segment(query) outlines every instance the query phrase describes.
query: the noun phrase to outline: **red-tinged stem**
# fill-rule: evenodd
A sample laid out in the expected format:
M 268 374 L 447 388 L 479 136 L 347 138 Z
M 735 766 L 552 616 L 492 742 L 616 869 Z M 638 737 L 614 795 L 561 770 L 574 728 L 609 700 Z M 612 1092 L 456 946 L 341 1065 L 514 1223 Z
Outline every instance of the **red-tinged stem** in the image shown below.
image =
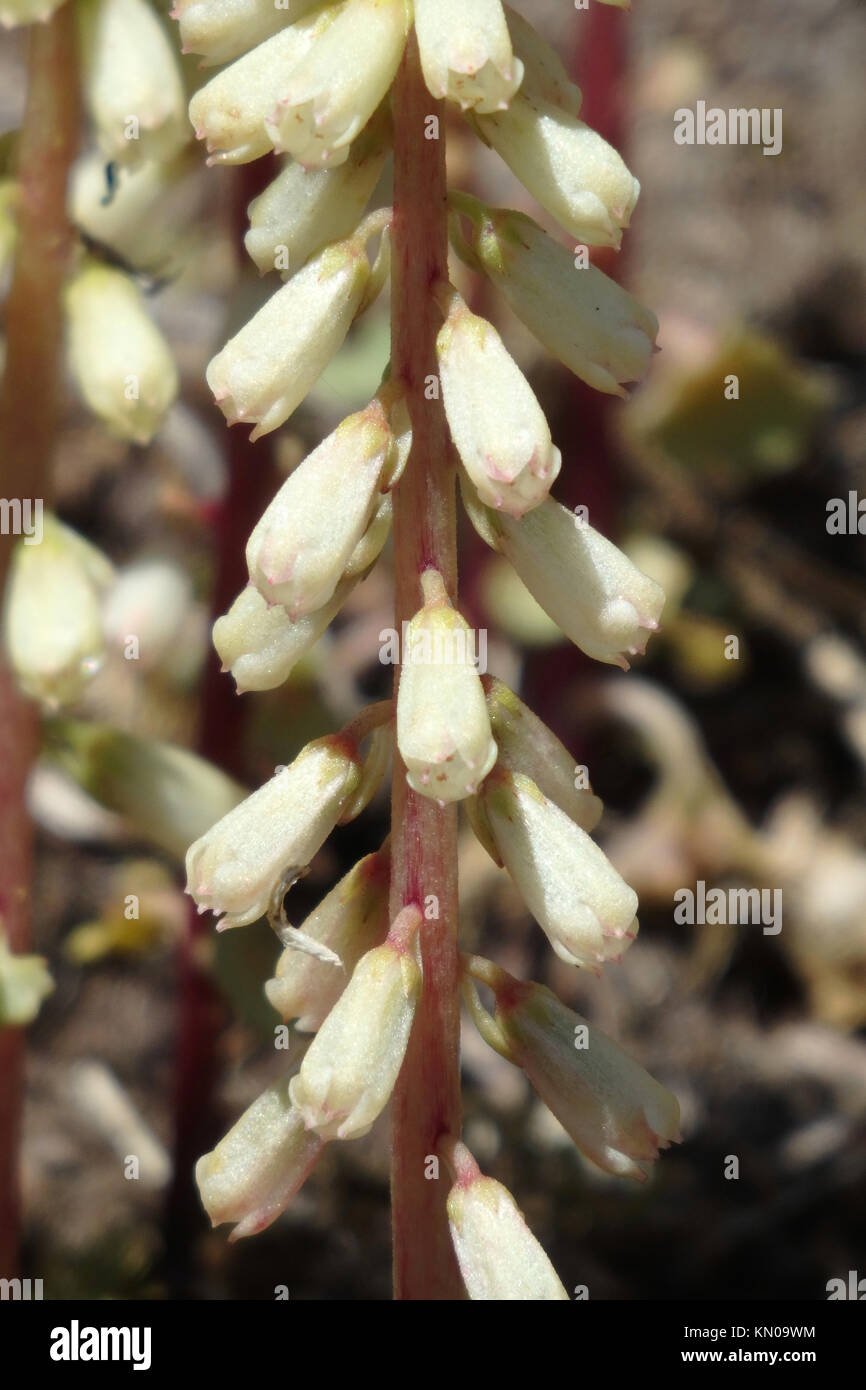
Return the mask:
M 47 501 L 57 413 L 57 368 L 61 329 L 61 291 L 73 240 L 65 212 L 67 175 L 78 143 L 78 103 L 73 6 L 67 4 L 48 23 L 31 26 L 29 39 L 28 92 L 19 149 L 19 236 L 6 315 L 6 358 L 0 416 L 5 497 Z M 0 919 L 14 953 L 26 953 L 30 944 L 32 828 L 24 803 L 25 783 L 39 743 L 36 711 L 20 697 L 8 672 L 0 665 Z M 15 1277 L 19 1261 L 20 1219 L 18 1169 L 24 1077 L 24 1036 L 21 1029 L 0 1030 L 0 1277 Z M 13 537 L 0 535 L 0 589 L 7 572 Z
M 459 1031 L 459 962 L 457 946 L 457 809 L 418 795 L 407 786 L 403 764 L 396 757 L 392 801 L 391 919 L 407 904 L 437 901 L 439 915 L 423 922 L 420 934 L 424 977 L 421 998 L 405 1060 L 393 1099 L 392 1203 L 395 1298 L 403 1300 L 457 1300 L 464 1295 L 450 1239 L 445 1206 L 448 1183 L 445 1173 L 437 1180 L 425 1176 L 442 1134 L 460 1135 Z M 413 445 L 407 468 L 394 494 L 395 607 L 398 630 L 422 606 L 421 575 L 430 566 L 441 572 L 452 601 L 456 601 L 456 516 L 455 475 L 442 402 L 425 398 L 425 383 L 436 376 L 435 338 L 442 321 L 432 289 L 447 276 L 447 215 L 443 108 L 429 94 L 423 82 L 415 39 L 412 34 L 393 91 L 395 139 L 392 298 L 392 374 L 406 388 L 413 429 Z M 430 116 L 438 117 L 440 139 L 424 138 Z

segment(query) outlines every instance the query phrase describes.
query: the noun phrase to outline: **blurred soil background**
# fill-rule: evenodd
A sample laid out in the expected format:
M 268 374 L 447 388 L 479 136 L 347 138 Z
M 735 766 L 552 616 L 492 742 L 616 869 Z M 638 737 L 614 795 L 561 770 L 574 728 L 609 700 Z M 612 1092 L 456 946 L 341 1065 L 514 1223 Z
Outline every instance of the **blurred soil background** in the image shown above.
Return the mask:
M 568 1288 L 586 1284 L 592 1299 L 824 1299 L 827 1280 L 866 1269 L 866 676 L 863 536 L 827 534 L 827 500 L 866 490 L 866 191 L 862 178 L 866 25 L 859 0 L 755 0 L 747 6 L 636 0 L 631 16 L 548 1 L 518 6 L 574 61 L 592 120 L 610 126 L 643 190 L 621 257 L 598 257 L 659 314 L 661 349 L 646 385 L 625 405 L 594 397 L 549 363 L 483 287 L 460 281 L 530 373 L 565 459 L 557 495 L 622 542 L 669 592 L 663 630 L 628 675 L 594 665 L 560 643 L 518 583 L 467 532 L 462 584 L 467 614 L 490 631 L 490 669 L 520 690 L 574 751 L 607 806 L 599 838 L 642 902 L 636 945 L 598 980 L 558 964 L 506 878 L 465 831 L 461 860 L 462 940 L 517 973 L 546 981 L 678 1094 L 685 1142 L 663 1155 L 645 1186 L 606 1177 L 582 1161 L 519 1074 L 464 1024 L 466 1139 L 484 1168 L 513 1191 Z M 32 1028 L 24 1157 L 28 1269 L 51 1298 L 269 1299 L 284 1284 L 294 1300 L 390 1298 L 387 1124 L 353 1145 L 332 1146 L 285 1216 L 260 1237 L 232 1246 L 196 1214 L 180 1261 L 164 1213 L 170 1176 L 177 1036 L 177 945 L 188 920 L 176 865 L 45 765 L 34 780 L 33 805 L 40 828 L 34 947 L 47 957 L 57 985 Z M 166 617 L 143 662 L 124 662 L 119 642 L 79 713 L 151 737 L 195 745 L 215 562 L 211 523 L 226 485 L 225 432 L 202 379 L 205 362 L 276 281 L 237 267 L 243 172 L 204 169 L 195 150 L 167 226 L 180 269 L 151 300 L 183 372 L 181 403 L 148 449 L 111 442 L 70 395 L 57 473 L 59 514 L 105 549 L 119 568 L 153 564 L 153 603 Z M 225 761 L 250 787 L 389 686 L 391 671 L 378 663 L 378 633 L 392 622 L 387 562 L 354 593 L 335 628 L 281 690 L 226 701 Z M 261 993 L 278 945 L 263 924 L 196 946 L 218 977 L 223 1002 L 211 1120 L 214 1139 L 297 1054 L 273 1049 L 275 1015 Z M 260 457 L 265 500 L 278 477 L 375 388 L 387 351 L 387 304 L 364 318 L 324 381 Z M 784 150 L 772 159 L 758 147 L 680 147 L 673 142 L 674 110 L 707 105 L 783 108 Z M 783 929 L 676 924 L 673 893 L 697 884 L 782 889 Z M 359 855 L 379 846 L 388 828 L 383 794 L 362 818 L 333 837 L 287 902 L 296 924 Z M 515 183 L 455 117 L 448 132 L 453 180 L 492 200 L 515 204 Z M 23 91 L 19 42 L 4 37 L 0 67 L 4 125 L 16 125 Z M 602 102 L 603 77 L 623 43 L 629 64 L 616 101 Z M 124 919 L 124 898 L 140 895 L 141 918 Z M 739 401 L 723 397 L 727 375 L 739 376 Z M 128 1154 L 140 1158 L 139 1180 L 123 1176 Z

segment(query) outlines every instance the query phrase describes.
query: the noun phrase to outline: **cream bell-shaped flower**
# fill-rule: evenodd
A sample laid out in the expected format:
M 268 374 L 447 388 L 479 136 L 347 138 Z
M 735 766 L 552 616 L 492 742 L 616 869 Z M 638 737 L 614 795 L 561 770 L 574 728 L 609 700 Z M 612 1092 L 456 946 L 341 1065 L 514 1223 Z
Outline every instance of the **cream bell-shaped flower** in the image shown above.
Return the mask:
M 108 198 L 105 157 L 97 150 L 90 150 L 78 159 L 70 172 L 68 206 L 70 220 L 93 240 L 117 253 L 127 265 L 168 275 L 185 263 L 183 238 L 178 236 L 178 223 L 182 216 L 181 204 L 188 204 L 189 190 L 184 185 L 184 158 L 169 164 L 150 160 L 133 167 L 126 166 L 114 171 L 111 193 Z
M 340 347 L 361 304 L 370 276 L 370 266 L 361 241 L 355 237 L 328 247 L 291 277 L 213 358 L 206 371 L 207 382 L 229 424 L 242 422 L 256 425 L 249 437 L 256 439 L 281 425 L 298 406 Z
M 300 1116 L 288 1099 L 289 1079 L 283 1079 L 270 1087 L 253 1102 L 214 1149 L 200 1158 L 195 1166 L 195 1179 L 203 1205 L 213 1226 L 228 1222 L 237 1223 L 228 1239 L 232 1241 L 259 1233 L 279 1216 L 305 1181 L 322 1152 L 324 1141 L 306 1128 Z
M 41 518 L 41 540 L 35 545 L 29 538 L 21 540 L 14 549 L 4 608 L 4 643 L 8 660 L 22 689 L 50 710 L 77 699 L 101 666 L 105 657 L 101 610 L 102 596 L 114 580 L 114 568 L 100 551 L 48 513 Z
M 457 292 L 452 290 L 442 296 L 447 301 L 446 320 L 437 337 L 436 347 L 443 400 L 451 436 L 463 465 L 484 503 L 518 517 L 539 504 L 548 492 L 559 471 L 562 456 L 553 444 L 547 422 L 531 387 L 490 323 L 471 312 Z
M 294 760 L 214 825 L 190 847 L 186 855 L 187 889 L 201 911 L 210 911 L 221 917 L 218 930 L 249 924 L 276 907 L 279 898 L 305 868 L 337 824 L 361 780 L 362 765 L 355 742 L 337 734 L 317 740 L 305 746 Z
M 621 878 L 602 851 L 564 811 L 545 797 L 530 778 L 498 766 L 484 782 L 478 795 L 478 806 L 500 857 L 529 909 L 547 935 L 556 954 L 566 962 L 582 968 L 594 969 L 609 959 L 618 959 L 637 934 L 637 895 Z
M 404 629 L 402 664 L 397 701 L 397 743 L 411 789 L 442 804 L 470 796 L 493 766 L 497 756 L 478 670 L 473 631 L 451 604 L 439 573 L 430 569 L 421 577 L 425 603 Z
M 480 113 L 505 109 L 520 85 L 524 65 L 514 56 L 501 0 L 414 0 L 415 25 L 424 80 L 432 96 L 458 102 L 463 109 L 473 108 Z
M 300 1032 L 316 1032 L 344 991 L 361 956 L 384 941 L 389 928 L 388 909 L 390 855 L 386 849 L 363 857 L 338 883 L 301 925 L 299 931 L 306 940 L 322 950 L 317 954 L 303 943 L 287 945 L 278 961 L 275 976 L 265 983 L 265 993 L 269 1001 L 286 1022 L 295 1018 L 295 1029 Z
M 286 152 L 307 168 L 324 168 L 346 162 L 351 142 L 360 133 L 389 90 L 400 63 L 410 20 L 408 0 L 343 0 L 325 9 L 331 22 L 321 30 L 304 62 L 295 67 L 280 87 L 278 98 L 266 119 L 267 132 L 275 150 Z
M 189 139 L 184 85 L 177 57 L 167 32 L 153 7 L 144 0 L 80 0 L 76 7 L 81 28 L 81 56 L 84 99 L 104 155 L 116 162 L 134 164 L 148 159 L 169 160 Z
M 521 772 L 532 779 L 545 796 L 557 804 L 587 834 L 595 830 L 604 807 L 589 785 L 585 767 L 578 765 L 563 744 L 534 712 L 500 680 L 484 675 L 482 679 L 493 735 L 498 747 L 498 761 L 512 772 Z
M 513 1197 L 502 1184 L 481 1174 L 477 1164 L 465 1145 L 458 1143 L 451 1148 L 450 1163 L 456 1178 L 447 1198 L 447 1211 L 453 1246 L 469 1300 L 490 1301 L 563 1301 L 569 1297 L 543 1249 L 531 1232 Z
M 539 984 L 524 984 L 509 977 L 509 985 L 497 993 L 496 1020 L 508 1045 L 510 1058 L 523 1069 L 537 1093 L 564 1127 L 579 1150 L 605 1171 L 643 1181 L 660 1150 L 679 1140 L 679 1107 L 676 1098 L 608 1037 L 562 1003 L 552 991 Z
M 178 371 L 166 340 L 147 313 L 142 296 L 133 281 L 122 271 L 94 262 L 86 265 L 67 285 L 64 296 L 70 370 L 85 401 L 111 432 L 138 444 L 148 444 L 158 430 L 179 389 Z
M 209 163 L 238 164 L 255 160 L 273 148 L 265 120 L 275 107 L 293 70 L 306 59 L 317 36 L 327 28 L 333 19 L 332 6 L 324 6 L 283 28 L 219 72 L 195 93 L 189 103 L 189 118 L 197 139 L 205 139 L 210 156 Z
M 274 689 L 286 682 L 295 666 L 319 640 L 347 597 L 352 584 L 345 584 L 338 589 L 331 602 L 318 611 L 293 622 L 283 608 L 269 604 L 252 584 L 243 590 L 226 613 L 215 622 L 212 633 L 213 643 L 222 663 L 222 671 L 231 671 L 239 693 Z
M 646 374 L 659 326 L 654 314 L 593 265 L 578 265 L 572 252 L 552 239 L 530 218 L 520 213 L 490 209 L 462 193 L 453 196 L 454 206 L 473 220 L 471 252 L 484 272 L 501 288 L 516 315 L 546 348 L 589 386 L 606 393 L 625 397 L 624 383 L 637 382 Z
M 250 226 L 243 241 L 248 253 L 262 274 L 278 269 L 285 280 L 328 244 L 348 237 L 357 225 L 374 190 L 385 162 L 388 144 L 386 136 L 389 123 L 387 111 L 383 108 L 352 145 L 346 162 L 331 169 L 307 170 L 293 160 L 248 207 Z
M 254 529 L 245 550 L 250 580 L 268 602 L 283 605 L 292 621 L 321 609 L 333 596 L 358 545 L 370 524 L 381 490 L 388 485 L 387 473 L 394 456 L 394 437 L 382 402 L 377 396 L 367 408 L 348 417 L 301 462 L 282 485 Z
M 65 0 L 0 0 L 0 27 L 10 28 L 48 20 Z
M 639 570 L 619 548 L 562 505 L 549 498 L 519 521 L 487 509 L 483 513 L 465 485 L 463 490 L 468 512 L 480 534 L 508 559 L 531 594 L 571 641 L 591 658 L 629 670 L 626 655 L 643 654 L 650 634 L 658 629 L 665 600 L 664 592 L 656 582 Z
M 395 919 L 385 943 L 360 957 L 350 981 L 320 1027 L 288 1089 L 292 1102 L 303 1116 L 305 1124 L 325 1139 L 352 1139 L 367 1133 L 389 1100 L 405 1055 L 423 979 L 415 938 L 423 918 L 418 906 L 407 906 Z
M 317 4 L 318 0 L 259 0 L 176 0 L 171 15 L 178 21 L 183 53 L 201 54 L 203 67 L 227 63 L 256 46 L 303 16 Z
M 627 228 L 641 188 L 615 149 L 570 111 L 520 93 L 516 95 L 506 111 L 477 118 L 477 129 L 486 143 L 493 147 L 532 196 L 579 242 L 620 248 L 623 228 Z

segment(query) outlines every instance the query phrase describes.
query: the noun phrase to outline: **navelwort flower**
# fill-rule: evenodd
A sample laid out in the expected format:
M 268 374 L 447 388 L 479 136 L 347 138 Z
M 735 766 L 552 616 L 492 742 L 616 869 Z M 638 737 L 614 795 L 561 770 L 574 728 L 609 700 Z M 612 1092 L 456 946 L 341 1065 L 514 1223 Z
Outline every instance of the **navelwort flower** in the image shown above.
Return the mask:
M 206 376 L 214 397 L 230 424 L 243 422 L 255 425 L 250 438 L 256 439 L 281 425 L 301 402 L 342 343 L 362 303 L 372 271 L 363 246 L 370 233 L 364 223 L 355 236 L 327 247 L 280 288 L 209 363 Z
M 411 620 L 405 632 L 402 670 L 397 701 L 397 742 L 412 789 L 443 804 L 470 796 L 492 767 L 497 755 L 476 663 L 472 630 L 451 604 L 439 573 L 430 569 L 422 577 L 425 604 Z
M 138 444 L 148 444 L 159 428 L 179 389 L 178 373 L 167 342 L 146 311 L 141 294 L 131 279 L 119 270 L 94 262 L 85 265 L 65 287 L 65 306 L 70 370 L 88 406 L 113 433 Z
M 226 63 L 264 41 L 301 17 L 318 4 L 319 0 L 260 0 L 176 0 L 171 16 L 178 20 L 183 53 L 201 54 L 204 67 Z
M 275 976 L 264 984 L 267 998 L 285 1020 L 295 1019 L 298 1032 L 313 1032 L 319 1028 L 344 990 L 358 961 L 365 953 L 383 942 L 388 930 L 389 852 L 384 850 L 365 856 L 346 874 L 302 924 L 299 931 L 306 940 L 322 948 L 321 954 L 314 954 L 309 947 L 293 939 L 287 944 L 278 961 Z M 328 960 L 327 953 L 338 958 Z
M 15 547 L 4 607 L 4 643 L 8 658 L 22 689 L 49 709 L 76 700 L 102 665 L 105 655 L 101 609 L 102 598 L 114 579 L 114 567 L 99 550 L 48 513 L 42 519 L 42 537 L 39 545 L 20 541 Z
M 159 17 L 147 0 L 78 0 L 77 8 L 81 29 L 81 56 L 85 102 L 105 157 L 123 163 L 170 159 L 187 142 L 186 99 L 178 60 Z
M 470 254 L 485 273 L 500 287 L 517 316 L 546 348 L 591 387 L 610 394 L 625 396 L 624 384 L 639 381 L 647 370 L 658 330 L 658 319 L 629 293 L 594 266 L 577 267 L 572 253 L 545 233 L 532 219 L 521 213 L 489 208 L 465 194 L 451 195 L 456 209 L 471 220 Z
M 545 417 L 529 385 L 491 324 L 471 312 L 457 292 L 449 289 L 442 294 L 447 305 L 445 322 L 436 343 L 443 400 L 451 436 L 462 463 L 484 502 L 517 518 L 535 506 L 546 496 L 560 469 L 561 453 L 553 445 Z
M 660 1150 L 680 1141 L 678 1103 L 675 1096 L 598 1029 L 563 1004 L 551 990 L 539 984 L 522 982 L 488 961 L 473 956 L 466 961 L 467 974 L 492 988 L 497 999 L 494 1019 L 482 1012 L 474 988 L 468 996 L 473 1015 L 487 1041 L 526 1073 L 531 1084 L 583 1154 L 607 1172 L 644 1181 Z
M 487 542 L 507 557 L 534 598 L 564 632 L 581 650 L 594 659 L 629 670 L 626 655 L 643 654 L 650 634 L 657 630 L 664 605 L 664 593 L 656 582 L 640 571 L 620 549 L 576 515 L 549 498 L 519 521 L 481 507 L 465 488 L 464 499 L 475 527 Z
M 361 956 L 348 985 L 323 1022 L 303 1060 L 298 1075 L 290 1082 L 289 1095 L 308 1127 L 325 1139 L 351 1139 L 366 1134 L 389 1100 L 403 1060 L 421 987 L 421 970 L 415 942 L 422 918 L 419 907 L 407 906 L 394 920 L 385 943 Z
M 479 112 L 490 112 L 506 107 L 521 83 L 524 65 L 514 57 L 501 0 L 414 0 L 414 15 L 422 69 L 427 87 L 435 97 L 449 99 Z
M 278 90 L 276 106 L 266 117 L 265 127 L 275 150 L 288 152 L 305 167 L 323 168 L 346 161 L 350 142 L 359 134 L 386 94 L 397 71 L 405 43 L 410 17 L 408 0 L 344 0 L 321 11 L 322 22 L 304 62 L 296 64 Z
M 275 906 L 275 896 L 299 876 L 336 825 L 361 780 L 362 766 L 359 753 L 348 739 L 338 736 L 325 737 L 307 745 L 295 760 L 225 816 L 190 847 L 186 857 L 187 889 L 203 911 L 210 910 L 221 917 L 220 929 L 247 925 Z
M 464 1144 L 458 1142 L 447 1155 L 456 1178 L 446 1202 L 453 1245 L 468 1296 L 471 1300 L 494 1301 L 543 1301 L 568 1300 L 568 1295 L 544 1251 L 529 1229 L 514 1199 L 502 1184 L 481 1174 L 476 1162 Z
M 479 791 L 477 808 L 505 866 L 531 912 L 548 937 L 556 954 L 567 963 L 592 970 L 610 959 L 619 959 L 637 934 L 637 895 L 626 885 L 599 847 L 560 807 L 546 798 L 530 778 L 499 765 L 487 778 Z

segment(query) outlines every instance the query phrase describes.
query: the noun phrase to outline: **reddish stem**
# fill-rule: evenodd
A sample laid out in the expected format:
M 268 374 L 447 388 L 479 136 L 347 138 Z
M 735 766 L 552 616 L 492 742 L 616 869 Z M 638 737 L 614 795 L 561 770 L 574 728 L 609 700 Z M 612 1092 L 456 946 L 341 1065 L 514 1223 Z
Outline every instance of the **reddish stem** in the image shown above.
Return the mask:
M 415 1300 L 461 1299 L 463 1290 L 450 1239 L 445 1208 L 447 1181 L 424 1175 L 442 1133 L 460 1134 L 456 809 L 415 794 L 406 783 L 404 766 L 396 757 L 392 801 L 392 920 L 405 905 L 437 899 L 439 916 L 424 921 L 420 935 L 424 975 L 422 994 L 407 1054 L 393 1098 L 392 1204 L 395 1298 Z M 435 337 L 442 320 L 432 290 L 448 274 L 447 217 L 443 107 L 431 98 L 424 84 L 413 32 L 393 92 L 395 138 L 392 297 L 392 372 L 406 389 L 413 428 L 412 455 L 394 495 L 395 602 L 397 629 L 422 606 L 420 575 L 430 566 L 441 572 L 452 601 L 456 601 L 456 508 L 454 468 L 442 402 L 425 399 L 425 381 L 436 376 Z M 430 116 L 438 117 L 440 139 L 424 138 Z
M 73 7 L 67 4 L 46 24 L 33 25 L 29 34 L 28 92 L 19 150 L 19 234 L 12 283 L 6 309 L 6 358 L 0 416 L 6 497 L 47 500 L 57 412 L 57 370 L 61 330 L 61 291 L 73 241 L 65 210 L 67 174 L 78 143 L 78 98 Z M 30 944 L 32 828 L 24 803 L 26 782 L 38 745 L 38 722 L 34 708 L 21 699 L 8 672 L 0 666 L 0 919 L 14 953 L 26 953 Z M 19 1028 L 0 1032 L 0 1277 L 14 1277 L 18 1266 L 20 1235 L 18 1164 L 24 1079 L 24 1033 Z M 0 534 L 0 588 L 6 573 L 14 537 Z

